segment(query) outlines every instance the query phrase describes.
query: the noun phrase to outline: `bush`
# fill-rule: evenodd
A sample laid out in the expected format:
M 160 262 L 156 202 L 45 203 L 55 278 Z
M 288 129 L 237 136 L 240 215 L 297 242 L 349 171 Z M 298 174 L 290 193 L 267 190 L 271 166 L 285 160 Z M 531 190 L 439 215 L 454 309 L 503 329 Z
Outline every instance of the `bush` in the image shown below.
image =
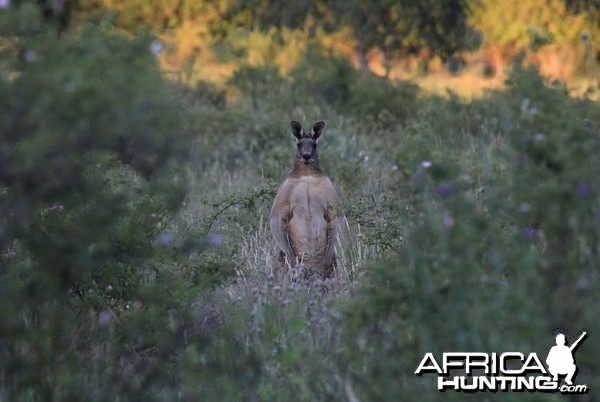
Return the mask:
M 357 73 L 345 58 L 336 55 L 330 51 L 328 55 L 324 50 L 316 45 L 312 45 L 307 48 L 301 60 L 290 72 L 290 76 L 294 84 L 293 91 L 317 102 L 334 105 L 345 105 L 350 95 L 350 88 L 351 84 L 357 77 Z
M 390 400 L 401 395 L 437 400 L 434 383 L 417 378 L 413 373 L 424 354 L 454 351 L 532 351 L 544 357 L 547 350 L 539 335 L 544 333 L 550 346 L 553 333 L 562 331 L 573 337 L 583 331 L 599 330 L 590 312 L 599 284 L 596 272 L 598 229 L 598 190 L 600 183 L 595 175 L 598 149 L 597 103 L 569 99 L 564 93 L 545 87 L 535 71 L 516 68 L 506 93 L 491 94 L 489 99 L 472 105 L 476 110 L 490 101 L 510 110 L 511 129 L 501 133 L 502 146 L 488 149 L 497 168 L 484 174 L 477 183 L 458 167 L 447 169 L 453 162 L 451 157 L 441 157 L 412 171 L 409 196 L 396 206 L 398 215 L 409 204 L 413 216 L 404 223 L 405 243 L 398 256 L 374 266 L 372 276 L 348 308 L 343 324 L 349 343 L 343 356 L 350 361 L 351 380 L 360 398 Z M 594 387 L 598 366 L 588 357 L 597 353 L 597 346 L 589 342 L 577 361 L 582 369 L 581 382 Z M 478 166 L 483 169 L 489 154 L 479 154 Z M 445 172 L 455 172 L 439 176 L 434 167 L 446 165 Z M 465 396 L 444 393 L 443 397 L 459 400 Z M 469 153 L 455 148 L 453 154 Z
M 191 272 L 187 247 L 200 248 L 200 243 L 182 245 L 166 230 L 187 192 L 182 172 L 189 154 L 190 133 L 182 123 L 188 120 L 177 91 L 164 81 L 149 48 L 150 38 L 142 36 L 130 38 L 90 24 L 62 32 L 60 37 L 35 4 L 25 2 L 0 11 L 3 40 L 2 52 L 0 150 L 0 210 L 0 334 L 0 399 L 14 400 L 69 399 L 103 400 L 159 392 L 170 385 L 168 357 L 182 345 L 182 331 L 189 313 L 187 307 L 199 289 L 214 279 L 212 274 Z

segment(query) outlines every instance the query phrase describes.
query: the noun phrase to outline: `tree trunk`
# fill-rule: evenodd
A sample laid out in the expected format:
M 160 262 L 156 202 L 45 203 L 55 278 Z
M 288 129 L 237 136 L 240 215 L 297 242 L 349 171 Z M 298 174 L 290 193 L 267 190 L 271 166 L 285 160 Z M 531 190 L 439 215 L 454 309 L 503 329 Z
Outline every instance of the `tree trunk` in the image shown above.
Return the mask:
M 365 51 L 364 46 L 361 39 L 356 38 L 356 47 L 355 51 L 358 62 L 362 73 L 366 75 L 373 75 L 373 73 L 370 69 L 365 55 Z

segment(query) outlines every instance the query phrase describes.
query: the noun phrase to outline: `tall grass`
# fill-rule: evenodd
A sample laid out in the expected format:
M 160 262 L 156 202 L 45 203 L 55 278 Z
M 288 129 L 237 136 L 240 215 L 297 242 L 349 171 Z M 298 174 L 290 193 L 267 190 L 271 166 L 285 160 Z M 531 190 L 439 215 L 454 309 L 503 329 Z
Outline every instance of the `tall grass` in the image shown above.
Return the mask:
M 257 400 L 395 400 L 399 397 L 461 400 L 462 394 L 438 394 L 433 384 L 412 374 L 425 351 L 535 351 L 541 356 L 546 352 L 540 339 L 551 339 L 557 328 L 570 333 L 598 327 L 587 316 L 589 298 L 598 285 L 593 265 L 597 259 L 593 246 L 597 230 L 580 226 L 579 213 L 591 219 L 598 206 L 596 183 L 587 165 L 573 160 L 574 154 L 592 164 L 596 124 L 589 119 L 598 113 L 596 104 L 572 99 L 545 86 L 533 71 L 519 69 L 509 90 L 488 93 L 483 99 L 470 101 L 431 97 L 402 98 L 404 117 L 393 116 L 393 102 L 385 114 L 356 104 L 297 105 L 291 114 L 279 102 L 260 106 L 263 122 L 282 120 L 272 131 L 280 134 L 260 137 L 270 142 L 257 163 L 252 155 L 242 155 L 245 183 L 257 183 L 239 198 L 240 182 L 229 182 L 227 174 L 216 172 L 219 191 L 234 193 L 240 202 L 219 217 L 217 225 L 225 232 L 238 233 L 230 238 L 236 269 L 235 280 L 216 291 L 223 316 L 223 331 L 243 346 L 242 361 L 249 359 L 260 368 L 251 382 L 242 382 L 249 396 Z M 344 235 L 338 248 L 338 275 L 332 280 L 304 283 L 291 273 L 276 278 L 273 274 L 277 253 L 266 223 L 274 190 L 288 168 L 293 149 L 282 127 L 288 118 L 320 119 L 326 108 L 329 128 L 323 139 L 321 155 L 326 170 L 339 188 L 344 202 Z M 582 355 L 581 381 L 593 385 L 594 362 Z M 567 303 L 545 307 L 544 303 L 556 293 L 570 295 Z M 271 197 L 257 198 L 255 188 L 267 182 Z M 489 399 L 523 399 L 516 395 L 485 395 Z M 578 137 L 566 148 L 555 148 L 569 136 Z M 536 394 L 530 400 L 556 400 L 557 396 Z M 568 250 L 550 247 L 552 241 L 569 243 Z M 285 84 L 274 91 L 270 96 L 287 96 Z M 352 105 L 365 114 L 348 115 L 344 109 Z M 563 209 L 567 215 L 545 214 Z M 569 165 L 569 169 L 556 169 L 557 164 Z M 555 193 L 556 186 L 563 186 L 565 192 Z M 570 110 L 573 115 L 554 116 Z M 222 193 L 216 199 L 228 200 Z M 263 167 L 269 166 L 268 178 Z

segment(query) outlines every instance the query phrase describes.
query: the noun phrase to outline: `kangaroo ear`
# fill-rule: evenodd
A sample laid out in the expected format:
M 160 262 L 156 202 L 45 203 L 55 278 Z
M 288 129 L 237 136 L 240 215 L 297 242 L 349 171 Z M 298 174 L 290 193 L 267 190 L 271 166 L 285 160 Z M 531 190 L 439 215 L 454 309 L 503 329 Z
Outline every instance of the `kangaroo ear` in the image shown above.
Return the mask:
M 299 141 L 302 137 L 304 133 L 303 129 L 301 124 L 297 122 L 292 120 L 291 122 L 290 120 L 290 127 L 292 135 Z
M 325 122 L 321 121 L 320 121 L 316 123 L 315 123 L 313 127 L 311 132 L 311 136 L 316 140 L 320 138 L 324 131 L 325 127 Z

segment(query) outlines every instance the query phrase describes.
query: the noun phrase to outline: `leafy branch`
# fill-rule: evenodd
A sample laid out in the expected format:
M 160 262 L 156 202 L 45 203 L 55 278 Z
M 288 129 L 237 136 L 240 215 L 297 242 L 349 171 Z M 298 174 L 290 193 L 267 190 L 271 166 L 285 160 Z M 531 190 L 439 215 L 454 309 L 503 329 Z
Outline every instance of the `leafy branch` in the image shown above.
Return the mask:
M 276 187 L 274 183 L 269 183 L 263 186 L 251 188 L 243 192 L 236 192 L 222 196 L 217 201 L 212 204 L 213 212 L 206 217 L 206 228 L 207 234 L 211 230 L 216 221 L 227 211 L 234 207 L 239 206 L 247 210 L 253 210 L 257 203 L 271 200 L 275 195 L 276 191 Z

